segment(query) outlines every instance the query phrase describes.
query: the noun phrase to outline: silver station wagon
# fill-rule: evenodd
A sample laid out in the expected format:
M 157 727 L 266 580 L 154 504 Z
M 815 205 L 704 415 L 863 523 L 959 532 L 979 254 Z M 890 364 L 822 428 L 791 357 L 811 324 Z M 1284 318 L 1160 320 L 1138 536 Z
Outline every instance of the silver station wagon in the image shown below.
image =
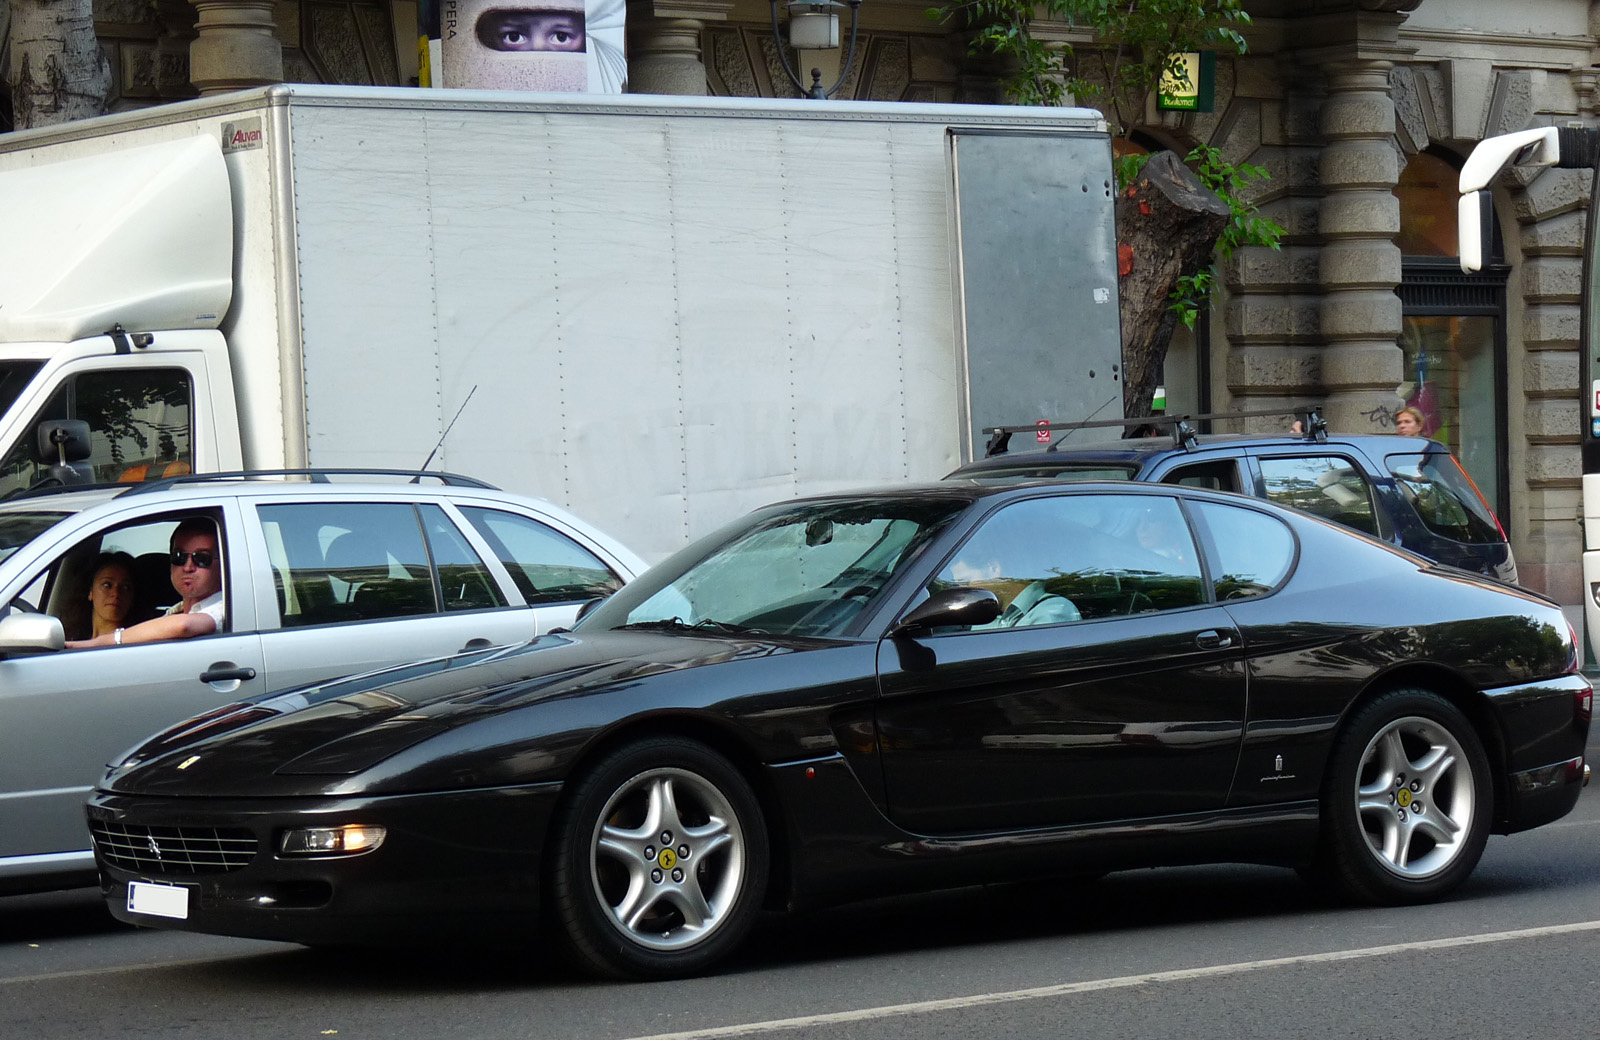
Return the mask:
M 166 723 L 274 690 L 481 646 L 517 643 L 573 622 L 584 603 L 608 595 L 645 568 L 637 556 L 598 530 L 553 505 L 449 474 L 355 474 L 346 470 L 190 476 L 118 488 L 57 492 L 0 504 L 0 895 L 92 884 L 96 878 L 82 806 L 94 782 L 116 755 Z M 225 621 L 215 633 L 186 639 L 63 649 L 91 621 L 90 584 L 111 552 L 126 565 L 127 626 L 155 616 L 179 601 L 169 543 L 180 522 L 197 517 L 211 521 L 217 532 Z

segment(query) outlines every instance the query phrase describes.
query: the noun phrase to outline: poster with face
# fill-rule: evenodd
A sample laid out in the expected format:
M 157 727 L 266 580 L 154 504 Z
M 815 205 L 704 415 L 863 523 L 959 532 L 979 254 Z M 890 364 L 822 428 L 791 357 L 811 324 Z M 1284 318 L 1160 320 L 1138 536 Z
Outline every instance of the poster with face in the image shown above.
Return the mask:
M 540 91 L 622 93 L 626 87 L 627 69 L 624 48 L 625 0 L 440 0 L 440 26 L 442 85 L 446 87 Z

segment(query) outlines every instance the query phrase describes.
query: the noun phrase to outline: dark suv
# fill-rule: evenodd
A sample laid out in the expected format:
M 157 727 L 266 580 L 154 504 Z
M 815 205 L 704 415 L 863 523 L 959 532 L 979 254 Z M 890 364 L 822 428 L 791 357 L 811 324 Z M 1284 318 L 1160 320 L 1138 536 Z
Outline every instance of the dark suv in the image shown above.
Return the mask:
M 1154 419 L 1157 436 L 1078 445 L 1062 437 L 1039 452 L 1008 453 L 1008 434 L 1025 431 L 1038 434 L 1089 427 L 1122 426 L 1121 421 L 991 429 L 990 456 L 958 468 L 945 478 L 1006 483 L 1040 480 L 1092 480 L 1121 479 L 1179 484 L 1247 494 L 1294 506 L 1443 563 L 1514 583 L 1517 579 L 1515 560 L 1504 530 L 1477 488 L 1446 448 L 1426 438 L 1391 435 L 1330 435 L 1321 420 L 1308 416 L 1308 435 L 1196 435 L 1187 424 L 1199 417 Z

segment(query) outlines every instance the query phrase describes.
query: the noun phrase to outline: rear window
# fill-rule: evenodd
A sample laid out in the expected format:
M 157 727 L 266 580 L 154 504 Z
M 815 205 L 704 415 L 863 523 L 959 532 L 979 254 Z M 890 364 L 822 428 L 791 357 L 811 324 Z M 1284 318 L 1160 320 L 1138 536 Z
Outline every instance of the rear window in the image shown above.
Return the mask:
M 1442 453 L 1387 455 L 1386 463 L 1400 490 L 1424 525 L 1433 533 L 1459 542 L 1476 544 L 1499 543 L 1505 540 L 1492 511 L 1470 479 L 1452 456 Z
M 1130 465 L 1049 465 L 1020 463 L 1001 467 L 986 467 L 982 469 L 952 474 L 953 478 L 970 480 L 982 485 L 999 486 L 1042 480 L 1064 482 L 1132 479 L 1137 468 Z

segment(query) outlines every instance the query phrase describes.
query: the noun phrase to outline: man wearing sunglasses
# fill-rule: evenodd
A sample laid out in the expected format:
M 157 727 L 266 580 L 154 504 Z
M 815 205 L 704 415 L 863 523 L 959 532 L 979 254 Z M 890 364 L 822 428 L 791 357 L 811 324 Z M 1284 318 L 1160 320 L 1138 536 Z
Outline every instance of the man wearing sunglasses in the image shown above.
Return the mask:
M 221 563 L 215 525 L 209 518 L 192 517 L 179 522 L 170 539 L 170 571 L 173 588 L 182 599 L 162 616 L 88 640 L 67 642 L 68 649 L 177 639 L 210 634 L 222 629 L 225 618 L 224 597 L 221 586 Z

